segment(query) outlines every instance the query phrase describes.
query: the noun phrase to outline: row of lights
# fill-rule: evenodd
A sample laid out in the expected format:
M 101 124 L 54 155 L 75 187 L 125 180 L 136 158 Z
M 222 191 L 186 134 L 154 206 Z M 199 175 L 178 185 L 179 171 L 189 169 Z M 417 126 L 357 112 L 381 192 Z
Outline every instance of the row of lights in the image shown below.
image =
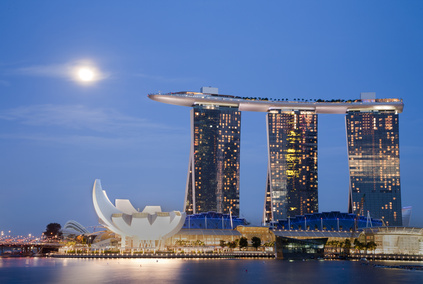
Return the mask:
M 140 255 L 138 254 L 122 254 L 118 253 L 104 254 L 90 254 L 87 253 L 83 254 L 72 254 L 72 256 L 92 257 L 95 256 L 109 256 L 132 257 L 136 257 Z M 235 256 L 248 257 L 246 256 L 252 257 L 263 258 L 264 255 L 268 255 L 271 256 L 271 254 L 262 254 L 258 253 L 252 254 L 254 253 L 250 253 L 246 254 L 212 254 L 216 256 Z M 204 255 L 206 256 L 210 256 L 210 254 L 181 254 L 175 253 L 177 254 L 172 254 L 166 253 L 165 256 L 168 257 L 172 258 L 172 256 L 178 255 L 185 256 L 196 256 L 198 259 L 198 256 Z M 143 256 L 151 256 L 156 258 L 165 255 L 163 254 L 143 254 Z M 206 257 L 209 258 L 216 258 L 214 257 Z
M 357 258 L 371 258 L 378 259 L 397 260 L 405 260 L 403 259 L 411 260 L 409 259 L 418 260 L 423 260 L 423 256 L 397 255 L 391 255 L 371 254 L 354 254 L 354 253 L 351 255 Z M 335 254 L 328 254 L 330 255 L 326 255 L 331 259 L 335 259 L 337 255 Z

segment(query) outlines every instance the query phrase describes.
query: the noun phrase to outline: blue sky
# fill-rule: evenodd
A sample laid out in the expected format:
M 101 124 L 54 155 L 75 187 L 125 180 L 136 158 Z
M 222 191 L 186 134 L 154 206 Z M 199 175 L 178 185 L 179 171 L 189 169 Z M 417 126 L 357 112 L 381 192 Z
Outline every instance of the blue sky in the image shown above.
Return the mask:
M 147 93 L 178 91 L 199 91 L 201 86 L 215 86 L 224 94 L 278 98 L 331 99 L 359 98 L 360 92 L 375 92 L 378 98 L 403 98 L 405 107 L 400 117 L 400 139 L 402 206 L 413 206 L 412 225 L 423 227 L 422 184 L 423 137 L 421 112 L 423 87 L 423 1 L 144 1 L 1 1 L 0 6 L 0 187 L 0 230 L 11 230 L 13 234 L 40 234 L 48 223 L 75 220 L 86 226 L 97 225 L 97 218 L 92 205 L 91 192 L 94 180 L 99 178 L 110 199 L 129 198 L 136 207 L 141 209 L 146 205 L 161 205 L 164 210 L 182 210 L 187 170 L 190 135 L 189 126 L 189 108 L 158 103 L 147 98 Z M 319 211 L 347 211 L 348 171 L 344 115 L 319 115 Z M 267 161 L 266 148 L 265 114 L 243 112 L 242 117 L 241 160 L 241 215 L 254 224 L 260 223 L 263 208 Z M 96 67 L 100 78 L 94 84 L 84 84 L 74 80 L 70 73 L 73 68 L 86 64 Z

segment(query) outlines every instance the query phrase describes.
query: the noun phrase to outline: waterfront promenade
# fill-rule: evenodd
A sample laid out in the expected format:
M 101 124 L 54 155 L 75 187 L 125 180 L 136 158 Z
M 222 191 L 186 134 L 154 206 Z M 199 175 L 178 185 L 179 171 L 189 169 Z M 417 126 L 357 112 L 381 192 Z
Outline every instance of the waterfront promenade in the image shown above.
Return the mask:
M 199 258 L 203 259 L 236 258 L 275 258 L 274 252 L 252 251 L 215 252 L 211 253 L 204 252 L 200 253 L 176 253 L 168 252 L 146 253 L 136 252 L 118 253 L 120 252 L 112 253 L 87 252 L 79 253 L 62 253 L 54 252 L 64 245 L 58 242 L 45 242 L 33 240 L 13 239 L 9 239 L 0 241 L 0 257 L 17 256 L 47 256 L 57 258 L 90 258 L 94 259 L 109 258 L 139 258 L 154 259 L 165 258 L 170 259 Z M 391 254 L 353 253 L 347 255 L 335 254 L 332 252 L 325 252 L 324 258 L 330 260 L 337 260 L 342 259 L 355 260 L 366 259 L 370 261 L 382 261 L 386 260 L 393 261 L 423 261 L 423 255 Z
M 53 253 L 48 256 L 59 258 L 145 258 L 149 259 L 152 258 L 156 259 L 161 258 L 171 259 L 196 258 L 210 259 L 211 258 L 273 258 L 275 257 L 274 253 L 253 252 L 249 252 L 241 253 L 236 252 L 236 253 L 176 253 L 121 253 L 103 253 L 105 254 L 93 253 L 67 254 Z
M 275 254 L 272 252 L 234 252 L 230 253 L 158 253 L 93 253 L 77 253 L 73 254 L 53 253 L 49 254 L 49 256 L 59 258 L 91 258 L 95 259 L 108 258 L 137 258 L 156 259 L 163 258 L 170 259 L 199 258 L 203 259 L 222 258 L 275 258 Z M 344 256 L 335 256 L 331 254 L 325 254 L 324 259 L 331 260 L 358 260 L 365 259 L 369 261 L 382 261 L 386 260 L 395 261 L 423 261 L 423 255 L 410 255 L 388 254 L 352 254 L 346 257 Z
M 335 257 L 328 254 L 329 255 L 325 255 L 326 260 L 327 259 L 350 259 L 355 260 L 366 259 L 370 261 L 390 260 L 401 261 L 423 261 L 423 255 L 416 255 L 394 254 L 351 254 L 346 257 L 342 257 L 338 256 Z

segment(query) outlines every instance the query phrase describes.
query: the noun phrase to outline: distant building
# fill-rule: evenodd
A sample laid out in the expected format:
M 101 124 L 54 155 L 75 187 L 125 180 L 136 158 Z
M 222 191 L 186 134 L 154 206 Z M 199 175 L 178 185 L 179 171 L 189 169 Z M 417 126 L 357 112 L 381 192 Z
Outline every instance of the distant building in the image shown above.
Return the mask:
M 72 220 L 69 220 L 64 226 L 62 230 L 64 236 L 75 235 L 75 236 L 82 235 L 86 235 L 91 233 L 82 225 L 76 221 Z
M 267 113 L 268 155 L 268 160 L 267 181 L 263 223 L 280 220 L 308 213 L 318 212 L 317 160 L 317 114 L 313 111 L 297 110 L 293 111 L 271 110 Z
M 379 110 L 376 108 L 371 110 L 349 110 L 346 116 L 346 124 L 348 144 L 348 150 L 350 177 L 349 202 L 349 212 L 366 216 L 368 211 L 373 218 L 381 219 L 389 226 L 402 226 L 400 179 L 399 138 L 399 127 L 398 112 L 395 110 Z M 375 98 L 366 93 L 361 101 L 375 101 Z
M 407 206 L 409 207 L 403 207 L 402 210 L 402 220 L 403 224 L 401 224 L 405 227 L 409 227 L 410 226 L 410 222 L 412 210 L 412 206 Z
M 389 254 L 412 255 L 423 255 L 423 228 L 401 227 L 380 227 L 378 228 L 369 228 L 364 230 L 360 235 L 359 240 L 365 243 L 373 241 L 376 245 L 375 254 Z

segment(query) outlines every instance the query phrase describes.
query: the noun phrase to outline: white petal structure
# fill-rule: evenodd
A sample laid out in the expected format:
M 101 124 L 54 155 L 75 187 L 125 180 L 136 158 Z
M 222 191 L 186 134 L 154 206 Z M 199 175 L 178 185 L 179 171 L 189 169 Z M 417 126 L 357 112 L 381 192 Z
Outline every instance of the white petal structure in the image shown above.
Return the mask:
M 106 192 L 102 189 L 100 180 L 96 178 L 93 188 L 93 202 L 95 210 L 101 222 L 109 229 L 115 233 L 121 235 L 122 239 L 122 247 L 125 247 L 125 240 L 128 236 L 133 241 L 131 247 L 155 247 L 161 241 L 174 235 L 181 229 L 185 221 L 186 213 L 177 211 L 167 212 L 162 212 L 160 206 L 146 206 L 142 212 L 137 211 L 127 199 L 115 199 L 116 206 L 112 204 L 107 196 Z

